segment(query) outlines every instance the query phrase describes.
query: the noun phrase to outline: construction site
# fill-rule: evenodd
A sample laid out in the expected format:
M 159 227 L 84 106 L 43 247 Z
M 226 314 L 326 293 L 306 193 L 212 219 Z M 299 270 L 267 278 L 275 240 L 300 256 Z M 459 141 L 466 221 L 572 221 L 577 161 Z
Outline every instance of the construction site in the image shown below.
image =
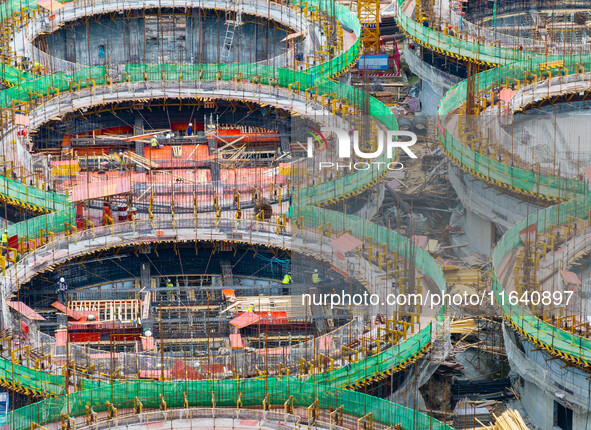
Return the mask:
M 0 428 L 8 430 L 63 429 L 213 429 L 591 430 L 591 156 L 588 113 L 591 96 L 591 3 L 577 0 L 0 0 Z

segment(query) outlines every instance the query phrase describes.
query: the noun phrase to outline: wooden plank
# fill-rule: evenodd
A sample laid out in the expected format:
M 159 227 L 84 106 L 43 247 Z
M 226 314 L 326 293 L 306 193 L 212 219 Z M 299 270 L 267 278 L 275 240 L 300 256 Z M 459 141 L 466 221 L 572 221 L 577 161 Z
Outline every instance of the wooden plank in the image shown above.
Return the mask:
M 66 314 L 68 316 L 77 320 L 81 320 L 85 317 L 84 314 L 82 314 L 73 310 L 66 308 L 66 306 L 60 302 L 59 301 L 55 301 L 55 302 L 51 304 L 51 306 Z

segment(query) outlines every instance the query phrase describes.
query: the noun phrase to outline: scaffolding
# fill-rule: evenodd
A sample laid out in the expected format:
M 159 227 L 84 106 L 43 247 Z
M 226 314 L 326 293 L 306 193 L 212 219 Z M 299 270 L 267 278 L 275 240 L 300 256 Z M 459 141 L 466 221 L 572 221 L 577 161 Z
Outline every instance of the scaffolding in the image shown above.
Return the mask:
M 361 26 L 361 41 L 363 45 L 363 52 L 366 54 L 376 55 L 381 53 L 380 32 L 380 0 L 357 0 L 357 16 Z

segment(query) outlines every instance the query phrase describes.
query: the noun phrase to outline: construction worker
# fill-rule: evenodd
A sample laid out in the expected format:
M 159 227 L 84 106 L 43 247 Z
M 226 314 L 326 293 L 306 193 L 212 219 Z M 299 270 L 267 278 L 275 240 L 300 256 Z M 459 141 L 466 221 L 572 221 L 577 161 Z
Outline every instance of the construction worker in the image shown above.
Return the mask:
M 60 297 L 60 302 L 62 302 L 65 306 L 66 302 L 66 293 L 68 288 L 64 277 L 61 277 L 58 283 L 58 293 Z
M 123 154 L 123 152 L 119 152 L 120 164 L 120 171 L 122 174 L 125 169 L 125 160 Z
M 170 300 L 173 300 L 174 298 L 173 293 L 172 289 L 173 291 L 174 286 L 170 278 L 168 278 L 167 281 L 168 295 Z
M 187 130 L 187 136 L 192 136 L 193 132 L 192 126 L 194 125 L 191 123 L 189 123 Z
M 8 231 L 9 230 L 5 229 L 1 239 L 1 245 L 3 248 L 3 256 L 5 256 L 5 258 L 8 254 Z
M 314 269 L 314 271 L 312 275 L 312 283 L 315 284 L 319 284 L 321 281 L 320 276 L 318 272 L 318 269 Z
M 247 309 L 247 313 L 248 312 L 254 313 L 254 304 L 250 304 Z
M 157 136 L 153 136 L 150 142 L 151 142 L 150 145 L 152 149 L 158 149 L 159 145 L 158 141 L 156 137 Z
M 44 66 L 40 63 L 38 62 L 34 62 L 33 71 L 33 73 L 42 74 L 43 74 L 44 70 Z
M 287 284 L 291 284 L 292 282 L 291 272 L 288 272 L 284 277 L 282 281 L 282 284 L 287 285 Z

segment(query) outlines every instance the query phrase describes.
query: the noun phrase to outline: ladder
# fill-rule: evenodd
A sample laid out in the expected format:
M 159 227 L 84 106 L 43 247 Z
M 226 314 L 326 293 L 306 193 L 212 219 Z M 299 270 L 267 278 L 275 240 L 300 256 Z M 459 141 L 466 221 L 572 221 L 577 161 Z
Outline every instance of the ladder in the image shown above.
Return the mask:
M 240 26 L 243 24 L 242 19 L 241 11 L 239 10 L 234 13 L 234 16 L 232 11 L 226 11 L 226 22 L 225 20 L 226 31 L 223 44 L 220 58 L 222 63 L 226 63 L 230 62 L 231 53 L 235 34 Z

